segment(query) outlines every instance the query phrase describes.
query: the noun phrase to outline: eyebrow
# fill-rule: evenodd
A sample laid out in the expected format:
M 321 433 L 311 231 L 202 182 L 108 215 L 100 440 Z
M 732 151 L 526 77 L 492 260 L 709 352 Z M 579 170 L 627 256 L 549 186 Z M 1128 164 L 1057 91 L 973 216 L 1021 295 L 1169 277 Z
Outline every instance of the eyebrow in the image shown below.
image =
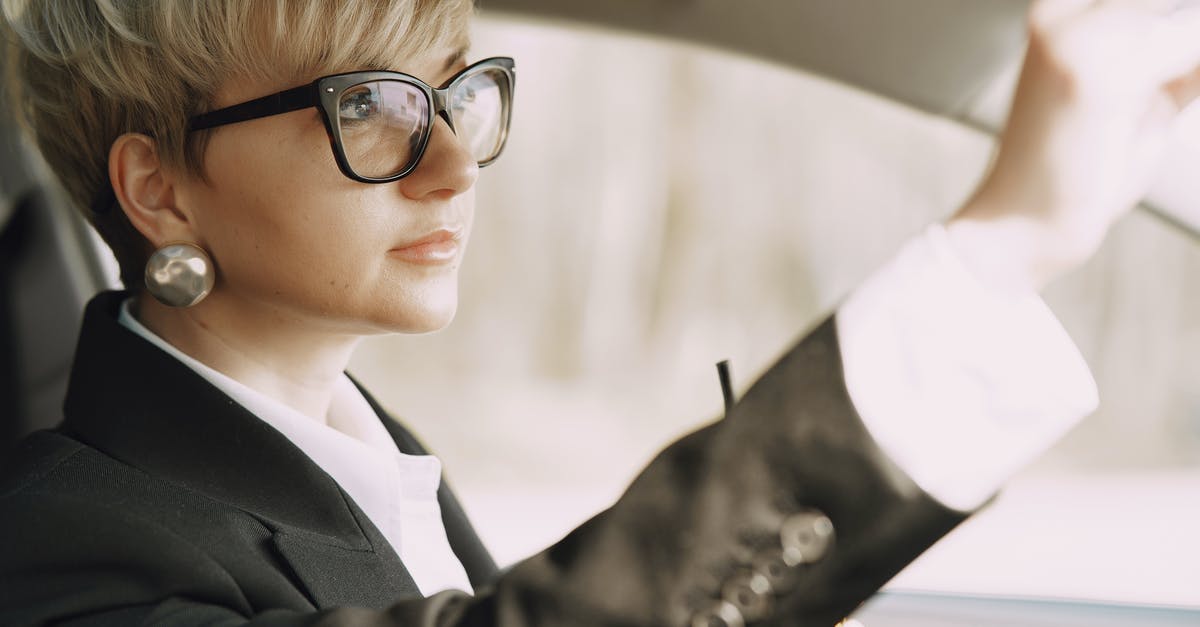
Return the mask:
M 455 65 L 463 61 L 467 55 L 469 47 L 467 44 L 462 46 L 449 56 L 445 65 L 442 70 L 443 75 L 453 69 Z

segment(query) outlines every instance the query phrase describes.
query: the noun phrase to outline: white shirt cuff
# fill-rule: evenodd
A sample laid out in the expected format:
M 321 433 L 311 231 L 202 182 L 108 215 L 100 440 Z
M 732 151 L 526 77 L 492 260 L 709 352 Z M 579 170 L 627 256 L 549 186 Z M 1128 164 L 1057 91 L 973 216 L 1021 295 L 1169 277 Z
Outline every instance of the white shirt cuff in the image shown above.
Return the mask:
M 941 225 L 934 225 L 905 245 L 898 255 L 851 294 L 836 314 L 847 389 L 857 411 L 880 447 L 923 489 L 949 507 L 967 511 L 982 505 L 1006 480 L 1050 446 L 1098 405 L 1096 385 L 1084 360 L 1059 322 L 1036 294 L 1015 295 L 991 290 L 977 280 L 957 257 Z

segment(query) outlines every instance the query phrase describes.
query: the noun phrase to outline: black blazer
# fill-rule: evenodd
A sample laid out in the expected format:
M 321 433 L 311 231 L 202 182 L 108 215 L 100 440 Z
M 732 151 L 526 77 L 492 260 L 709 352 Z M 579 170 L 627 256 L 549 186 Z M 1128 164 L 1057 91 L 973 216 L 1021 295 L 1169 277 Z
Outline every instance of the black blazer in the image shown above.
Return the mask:
M 828 320 L 771 368 L 724 419 L 665 448 L 617 502 L 552 547 L 500 574 L 446 485 L 438 491 L 447 533 L 478 594 L 447 592 L 423 599 L 395 551 L 338 485 L 288 440 L 183 365 L 116 322 L 122 292 L 97 296 L 87 307 L 60 428 L 25 439 L 0 477 L 0 625 L 340 625 L 353 626 L 450 625 L 685 625 L 707 614 L 725 617 L 710 624 L 832 625 L 965 516 L 935 503 L 879 451 L 855 414 L 844 388 L 833 320 Z M 421 445 L 368 398 L 403 452 L 422 453 Z

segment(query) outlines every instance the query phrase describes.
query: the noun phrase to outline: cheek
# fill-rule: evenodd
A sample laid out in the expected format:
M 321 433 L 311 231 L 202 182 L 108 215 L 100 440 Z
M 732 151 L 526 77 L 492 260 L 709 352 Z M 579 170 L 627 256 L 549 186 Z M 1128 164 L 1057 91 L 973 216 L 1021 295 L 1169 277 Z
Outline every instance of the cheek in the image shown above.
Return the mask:
M 209 154 L 211 184 L 201 198 L 198 225 L 229 288 L 254 294 L 275 295 L 311 300 L 353 290 L 379 271 L 374 267 L 389 247 L 389 209 L 381 193 L 386 190 L 353 182 L 339 174 L 326 142 L 302 145 L 286 140 L 273 141 L 268 135 L 260 141 L 213 147 Z
M 219 267 L 218 288 L 239 301 L 258 303 L 289 312 L 292 317 L 313 317 L 350 324 L 357 330 L 375 331 L 426 332 L 444 327 L 453 318 L 457 305 L 457 264 L 432 269 L 407 265 L 387 256 L 390 248 L 419 234 L 435 212 L 439 218 L 460 220 L 470 233 L 474 210 L 474 188 L 443 203 L 416 203 L 406 198 L 397 184 L 367 185 L 350 180 L 339 173 L 323 134 L 315 146 L 300 146 L 285 139 L 218 147 L 209 152 L 210 183 L 197 198 L 200 233 Z
M 240 287 L 258 294 L 270 293 L 308 300 L 354 297 L 380 273 L 380 265 L 390 247 L 388 222 L 384 217 L 385 210 L 377 205 L 363 202 L 359 194 L 332 194 L 327 191 L 297 187 L 237 203 L 236 214 L 222 217 L 218 232 L 223 241 L 214 252 L 231 287 Z

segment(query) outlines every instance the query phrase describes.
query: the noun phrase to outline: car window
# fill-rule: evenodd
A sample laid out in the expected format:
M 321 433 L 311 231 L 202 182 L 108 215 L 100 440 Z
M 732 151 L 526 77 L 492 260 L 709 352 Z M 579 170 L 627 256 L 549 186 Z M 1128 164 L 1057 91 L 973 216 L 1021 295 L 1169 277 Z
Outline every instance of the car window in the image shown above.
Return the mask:
M 610 503 L 660 446 L 721 414 L 721 396 L 713 363 L 731 358 L 739 390 L 924 225 L 952 213 L 984 171 L 993 145 L 989 136 L 831 82 L 754 60 L 643 37 L 492 18 L 478 24 L 476 55 L 509 54 L 518 61 L 518 92 L 512 137 L 504 158 L 481 173 L 472 247 L 465 264 L 459 313 L 451 328 L 432 336 L 379 338 L 364 343 L 352 368 L 391 409 L 425 435 L 499 561 L 508 564 L 548 544 Z M 1031 595 L 1200 606 L 1200 462 L 1200 291 L 1200 249 L 1187 237 L 1145 214 L 1134 213 L 1116 228 L 1102 251 L 1086 268 L 1049 287 L 1046 298 L 1093 367 L 1103 408 L 1013 481 L 990 507 L 938 545 L 891 584 L 896 587 L 971 593 Z
M 739 391 L 925 224 L 947 216 L 963 201 L 986 167 L 994 141 L 986 134 L 826 80 L 744 57 L 639 36 L 489 17 L 478 22 L 474 56 L 511 55 L 519 62 L 517 100 L 511 140 L 502 159 L 481 173 L 472 246 L 463 271 L 459 314 L 450 328 L 434 335 L 381 337 L 363 342 L 351 370 L 436 451 L 497 561 L 508 564 L 541 549 L 611 503 L 660 447 L 720 415 L 722 399 L 713 363 L 730 358 Z M 1134 212 L 1114 229 L 1103 249 L 1086 267 L 1049 287 L 1044 296 L 1088 359 L 1100 391 L 1102 408 L 1012 481 L 991 505 L 935 546 L 888 587 L 942 593 L 1050 597 L 1200 607 L 1200 410 L 1200 290 L 1200 249 L 1193 238 L 1144 212 Z M 110 285 L 117 285 L 115 263 L 92 234 Z M 1186 129 L 1200 146 L 1200 115 Z

